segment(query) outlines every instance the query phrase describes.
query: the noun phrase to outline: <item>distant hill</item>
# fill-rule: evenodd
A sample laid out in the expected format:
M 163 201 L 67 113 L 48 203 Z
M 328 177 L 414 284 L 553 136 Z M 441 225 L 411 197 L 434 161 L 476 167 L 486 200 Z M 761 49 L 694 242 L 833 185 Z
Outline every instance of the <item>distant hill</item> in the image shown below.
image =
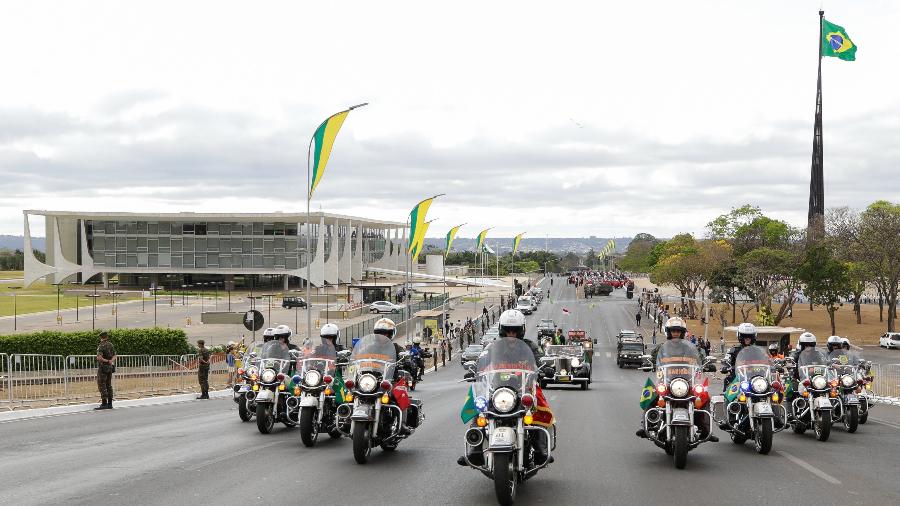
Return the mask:
M 24 249 L 24 236 L 4 235 L 0 235 L 0 249 L 20 250 Z M 45 246 L 45 238 L 41 237 L 32 237 L 32 247 L 42 252 L 46 251 Z
M 598 252 L 611 238 L 590 237 L 584 238 L 532 238 L 524 237 L 520 244 L 519 251 L 543 251 L 547 249 L 556 253 L 569 253 L 584 254 L 593 249 Z M 513 238 L 495 238 L 488 236 L 486 242 L 491 249 L 498 249 L 501 254 L 508 253 L 512 251 Z M 471 251 L 475 249 L 476 243 L 475 238 L 456 238 L 453 243 L 452 250 L 461 251 Z M 425 238 L 425 245 L 443 249 L 445 245 L 445 238 Z M 632 238 L 614 238 L 617 252 L 624 252 Z

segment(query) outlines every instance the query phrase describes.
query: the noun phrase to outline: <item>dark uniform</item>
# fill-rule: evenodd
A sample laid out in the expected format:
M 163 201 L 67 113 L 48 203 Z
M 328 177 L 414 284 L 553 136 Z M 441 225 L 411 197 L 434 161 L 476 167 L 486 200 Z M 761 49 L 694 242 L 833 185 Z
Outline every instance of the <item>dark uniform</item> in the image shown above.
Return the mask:
M 97 379 L 98 387 L 101 399 L 101 405 L 111 407 L 113 399 L 113 392 L 112 377 L 114 370 L 114 365 L 106 362 L 99 362 L 98 367 Z M 97 354 L 106 360 L 112 360 L 116 354 L 113 344 L 107 340 L 102 340 L 99 345 L 97 350 Z
M 204 347 L 198 351 L 199 359 L 200 359 L 198 369 L 198 379 L 201 391 L 201 397 L 208 398 L 209 385 L 208 381 L 209 377 L 211 355 L 210 350 Z

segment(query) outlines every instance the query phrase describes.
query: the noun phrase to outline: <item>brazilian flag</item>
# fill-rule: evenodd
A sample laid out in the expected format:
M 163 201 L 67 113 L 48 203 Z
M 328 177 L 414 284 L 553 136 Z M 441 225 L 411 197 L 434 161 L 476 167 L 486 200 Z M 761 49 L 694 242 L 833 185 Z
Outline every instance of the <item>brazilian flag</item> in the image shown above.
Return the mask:
M 736 377 L 731 384 L 727 387 L 725 394 L 725 398 L 730 402 L 735 400 L 739 396 L 740 392 L 740 380 Z
M 346 389 L 342 375 L 342 372 L 340 368 L 338 368 L 333 381 L 332 388 L 335 396 L 335 400 L 336 404 L 340 404 L 344 403 L 344 399 L 346 394 Z
M 648 378 L 642 391 L 640 402 L 640 408 L 645 410 L 655 402 L 657 396 L 654 384 L 649 377 Z
M 465 424 L 477 416 L 478 412 L 474 403 L 474 396 L 472 387 L 470 387 L 463 407 L 460 414 L 461 420 Z
M 789 400 L 793 395 L 795 390 L 795 383 L 793 379 L 787 379 L 786 381 L 784 397 Z
M 851 41 L 844 28 L 840 26 L 823 19 L 822 22 L 822 39 L 821 43 L 822 51 L 822 56 L 836 57 L 846 61 L 855 61 L 855 56 L 857 48 L 855 44 Z

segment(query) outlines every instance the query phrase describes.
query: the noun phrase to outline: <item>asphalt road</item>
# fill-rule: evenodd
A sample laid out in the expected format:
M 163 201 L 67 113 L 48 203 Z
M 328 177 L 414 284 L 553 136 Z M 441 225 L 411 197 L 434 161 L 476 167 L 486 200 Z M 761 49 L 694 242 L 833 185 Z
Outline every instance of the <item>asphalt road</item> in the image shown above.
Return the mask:
M 393 454 L 375 449 L 368 465 L 355 465 L 349 440 L 321 439 L 315 449 L 302 448 L 297 431 L 280 427 L 271 435 L 259 435 L 254 423 L 241 423 L 232 400 L 226 399 L 65 415 L 0 424 L 0 503 L 224 504 L 355 502 L 406 505 L 455 504 L 495 504 L 492 483 L 477 472 L 454 463 L 463 450 L 463 427 L 458 414 L 469 385 L 458 381 L 463 374 L 455 355 L 453 365 L 428 375 L 415 394 L 424 400 L 425 424 Z M 878 406 L 855 435 L 836 428 L 826 443 L 786 431 L 776 435 L 771 455 L 757 455 L 749 444 L 736 446 L 719 430 L 720 443 L 707 443 L 689 454 L 687 469 L 678 471 L 662 450 L 634 436 L 639 417 L 638 398 L 647 373 L 617 368 L 614 361 L 614 337 L 619 328 L 630 328 L 636 306 L 618 291 L 610 298 L 575 301 L 573 288 L 555 282 L 552 304 L 545 301 L 528 325 L 548 315 L 567 327 L 581 327 L 597 338 L 594 378 L 590 391 L 561 387 L 545 391 L 558 419 L 559 440 L 554 463 L 519 489 L 518 504 L 859 504 L 900 504 L 900 482 L 896 470 L 900 459 L 900 409 Z

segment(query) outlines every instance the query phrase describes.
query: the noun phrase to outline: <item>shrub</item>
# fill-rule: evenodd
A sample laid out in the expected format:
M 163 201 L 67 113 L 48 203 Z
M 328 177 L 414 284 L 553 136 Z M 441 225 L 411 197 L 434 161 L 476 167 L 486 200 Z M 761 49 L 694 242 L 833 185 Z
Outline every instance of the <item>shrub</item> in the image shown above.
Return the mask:
M 46 331 L 0 336 L 0 353 L 19 354 L 80 355 L 95 355 L 98 347 L 100 330 L 67 332 L 57 331 Z M 188 343 L 186 335 L 183 330 L 166 328 L 127 328 L 109 330 L 109 337 L 118 355 L 178 355 L 196 353 L 196 348 Z

